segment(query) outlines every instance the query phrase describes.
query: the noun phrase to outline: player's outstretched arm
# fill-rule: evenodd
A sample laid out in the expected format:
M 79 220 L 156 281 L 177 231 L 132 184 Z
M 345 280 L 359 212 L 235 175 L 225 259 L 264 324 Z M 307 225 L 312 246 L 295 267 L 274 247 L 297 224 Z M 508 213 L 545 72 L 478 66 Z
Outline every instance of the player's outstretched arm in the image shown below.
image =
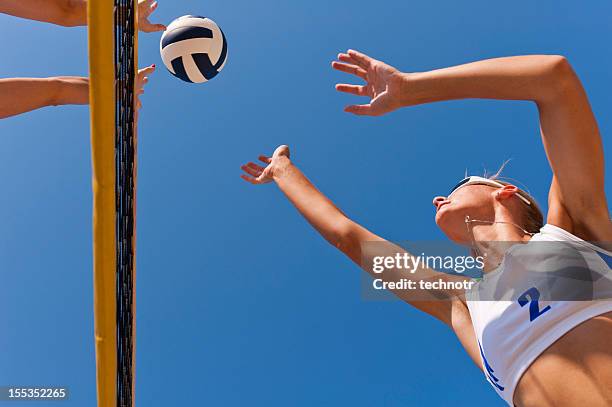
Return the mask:
M 0 12 L 11 15 L 28 19 L 51 23 L 67 27 L 80 26 L 87 25 L 87 0 L 0 0 Z M 139 0 L 138 5 L 139 29 L 144 32 L 164 31 L 166 27 L 162 24 L 154 24 L 149 21 L 149 17 L 157 7 L 158 3 L 154 0 Z
M 512 100 L 525 100 L 535 102 L 539 111 L 543 143 L 554 175 L 550 193 L 548 222 L 560 226 L 584 239 L 608 242 L 612 240 L 612 229 L 604 189 L 604 157 L 600 133 L 586 94 L 579 79 L 566 59 L 557 55 L 532 55 L 495 58 L 426 72 L 412 73 L 403 73 L 388 65 L 356 51 L 350 50 L 333 63 L 334 68 L 357 76 L 365 81 L 365 85 L 336 85 L 339 91 L 367 97 L 371 99 L 368 104 L 348 106 L 346 111 L 361 115 L 381 115 L 401 107 L 441 101 L 472 98 Z
M 87 20 L 87 4 L 85 0 L 0 0 L 0 12 L 22 18 L 50 23 L 67 27 L 85 25 Z
M 354 75 L 364 81 L 364 85 L 339 84 L 335 87 L 339 91 L 369 98 L 371 102 L 364 104 L 347 106 L 346 111 L 360 115 L 378 116 L 403 107 L 442 101 L 473 98 L 513 100 L 529 100 L 539 102 L 549 98 L 558 88 L 558 72 L 564 61 L 563 57 L 552 55 L 533 55 L 496 58 L 425 72 L 405 73 L 381 61 L 377 60 L 357 51 L 351 50 L 338 55 L 338 60 L 331 63 L 334 69 Z
M 71 105 L 78 105 L 89 104 L 89 79 L 85 77 L 67 76 L 60 77 L 40 78 L 14 78 L 0 79 L 0 119 L 24 113 L 48 106 Z M 140 95 L 144 94 L 144 87 L 148 82 L 148 78 L 155 70 L 155 64 L 139 70 L 135 83 L 135 106 L 138 111 L 141 107 Z
M 262 155 L 258 158 L 265 166 L 250 162 L 241 167 L 246 174 L 240 175 L 244 180 L 253 184 L 262 184 L 269 183 L 274 181 L 295 207 L 318 232 L 333 246 L 339 249 L 357 264 L 361 263 L 361 252 L 360 243 L 367 241 L 384 241 L 384 240 L 352 221 L 312 184 L 300 170 L 291 161 L 288 146 L 279 146 L 271 157 Z
M 88 93 L 88 78 L 68 76 L 64 77 L 38 78 L 14 78 L 0 79 L 0 118 L 4 118 L 27 112 L 47 106 L 51 106 L 71 104 L 87 104 L 89 96 Z
M 429 269 L 422 268 L 415 274 L 408 273 L 404 270 L 396 269 L 387 270 L 384 274 L 375 274 L 367 265 L 373 256 L 394 256 L 399 253 L 405 253 L 404 249 L 386 241 L 349 218 L 312 184 L 308 179 L 291 161 L 288 146 L 279 146 L 271 157 L 262 155 L 258 158 L 264 165 L 249 162 L 241 167 L 244 172 L 241 176 L 245 181 L 256 185 L 274 182 L 307 221 L 333 246 L 340 250 L 359 266 L 376 278 L 381 278 L 385 281 L 400 281 L 406 279 L 425 279 L 429 278 L 455 280 L 452 276 Z M 444 292 L 439 290 L 435 293 L 425 290 L 420 291 L 418 296 L 401 289 L 391 291 L 401 299 L 444 322 L 456 331 L 460 329 L 451 318 L 453 309 L 457 312 L 457 306 L 461 307 L 461 302 L 458 298 L 461 293 L 451 290 Z M 374 242 L 375 246 L 367 244 Z

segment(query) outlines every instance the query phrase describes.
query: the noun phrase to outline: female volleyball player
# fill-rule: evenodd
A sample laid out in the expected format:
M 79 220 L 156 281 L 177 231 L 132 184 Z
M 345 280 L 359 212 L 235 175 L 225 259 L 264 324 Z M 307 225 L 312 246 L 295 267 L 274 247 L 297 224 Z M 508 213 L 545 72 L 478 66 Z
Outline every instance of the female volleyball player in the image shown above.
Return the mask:
M 340 54 L 333 68 L 355 75 L 365 81 L 364 85 L 337 84 L 337 90 L 371 98 L 368 104 L 347 106 L 346 111 L 354 114 L 378 116 L 406 106 L 454 99 L 475 98 L 527 100 L 535 102 L 539 110 L 543 143 L 554 174 L 549 194 L 547 221 L 543 226 L 543 217 L 531 195 L 513 185 L 481 177 L 467 177 L 446 195 L 433 198 L 436 223 L 452 241 L 471 246 L 475 251 L 489 249 L 483 282 L 494 270 L 520 281 L 532 266 L 539 266 L 556 259 L 531 257 L 522 262 L 517 251 L 496 253 L 491 242 L 504 241 L 523 242 L 525 248 L 540 242 L 572 242 L 593 254 L 590 265 L 599 272 L 609 273 L 612 230 L 604 189 L 604 160 L 600 134 L 583 87 L 567 60 L 559 56 L 523 56 L 493 59 L 422 73 L 403 73 L 388 65 L 355 51 Z M 476 302 L 449 292 L 449 301 L 417 301 L 398 289 L 397 296 L 448 325 L 499 395 L 511 406 L 612 406 L 612 301 L 538 301 L 537 293 L 530 291 L 516 301 Z M 288 147 L 280 146 L 271 157 L 259 156 L 265 167 L 251 162 L 243 166 L 243 179 L 254 184 L 262 184 L 274 181 L 299 211 L 322 236 L 361 266 L 363 250 L 370 242 L 385 242 L 381 238 L 350 219 L 316 188 L 291 161 Z
M 63 76 L 46 78 L 12 78 L 0 79 L 0 119 L 48 106 L 76 104 L 87 104 L 89 99 L 88 91 L 89 79 L 84 77 Z M 15 16 L 69 27 L 74 26 L 82 26 L 87 24 L 87 2 L 83 0 L 0 0 L 0 12 Z M 148 32 L 163 31 L 166 27 L 161 24 L 153 24 L 149 21 L 149 17 L 157 7 L 157 1 L 151 0 L 139 0 L 138 26 L 141 31 Z M 136 94 L 141 95 L 150 74 L 155 70 L 155 64 L 139 71 L 136 82 Z M 137 108 L 141 107 L 140 97 L 136 102 Z

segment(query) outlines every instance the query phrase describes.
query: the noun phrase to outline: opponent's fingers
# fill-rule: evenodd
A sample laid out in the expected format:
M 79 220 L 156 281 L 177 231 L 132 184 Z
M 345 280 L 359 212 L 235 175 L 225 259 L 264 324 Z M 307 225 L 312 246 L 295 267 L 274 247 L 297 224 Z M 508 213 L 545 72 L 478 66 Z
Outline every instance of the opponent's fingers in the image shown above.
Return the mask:
M 146 22 L 145 26 L 141 27 L 141 31 L 148 32 L 148 33 L 153 32 L 165 31 L 167 27 L 165 25 L 161 24 L 154 24 L 147 22 Z
M 139 23 L 139 30 L 143 32 L 148 33 L 162 31 L 166 30 L 166 26 L 162 24 L 153 24 L 149 22 L 146 16 L 140 20 Z
M 357 61 L 359 65 L 364 66 L 369 66 L 374 60 L 370 57 L 360 52 L 351 49 L 347 52 L 350 57 L 356 61 Z
M 344 110 L 345 112 L 350 113 L 357 115 L 373 115 L 373 111 L 371 105 L 369 104 L 365 104 L 363 105 L 353 105 L 347 106 Z
M 366 87 L 364 86 L 357 85 L 341 84 L 337 84 L 336 86 L 336 90 L 347 93 L 353 94 L 359 96 L 368 96 L 368 92 Z
M 138 71 L 138 75 L 142 78 L 143 82 L 145 78 L 148 80 L 146 77 L 154 72 L 156 68 L 156 66 L 157 65 L 153 64 L 149 66 L 141 69 Z
M 271 163 L 272 159 L 271 158 L 264 155 L 261 155 L 257 158 L 262 162 L 267 164 Z
M 367 71 L 360 67 L 356 65 L 350 64 L 334 61 L 332 63 L 332 67 L 337 70 L 357 76 L 367 81 Z

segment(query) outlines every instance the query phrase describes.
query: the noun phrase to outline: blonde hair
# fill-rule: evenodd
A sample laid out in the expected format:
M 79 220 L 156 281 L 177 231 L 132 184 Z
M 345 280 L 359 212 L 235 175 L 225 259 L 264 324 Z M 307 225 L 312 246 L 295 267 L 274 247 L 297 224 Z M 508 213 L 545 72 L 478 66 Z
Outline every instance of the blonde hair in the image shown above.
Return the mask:
M 521 226 L 527 231 L 531 233 L 538 233 L 544 224 L 544 219 L 543 214 L 536 200 L 531 195 L 531 194 L 522 188 L 519 188 L 517 193 L 529 201 L 531 205 L 528 205 L 521 200 L 521 203 L 523 208 L 522 213 Z M 504 185 L 510 185 L 523 184 L 519 181 L 508 177 L 503 177 L 500 175 L 510 160 L 506 160 L 501 166 L 496 173 L 489 175 L 485 169 L 484 177 L 498 182 Z

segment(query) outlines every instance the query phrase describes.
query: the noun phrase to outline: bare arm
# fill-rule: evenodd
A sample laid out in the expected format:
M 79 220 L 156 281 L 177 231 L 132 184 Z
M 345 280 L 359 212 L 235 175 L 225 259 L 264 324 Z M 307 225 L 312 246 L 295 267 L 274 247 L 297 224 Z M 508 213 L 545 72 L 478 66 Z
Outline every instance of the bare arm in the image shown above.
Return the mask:
M 0 0 L 0 12 L 11 15 L 28 19 L 51 23 L 67 27 L 74 26 L 86 25 L 87 21 L 87 4 L 86 0 Z
M 89 79 L 84 77 L 62 76 L 64 77 L 38 78 L 14 78 L 0 79 L 0 119 L 20 114 L 44 107 L 51 106 L 75 104 L 79 105 L 88 104 L 89 100 Z M 155 70 L 155 64 L 139 70 L 136 76 L 135 89 L 135 105 L 137 112 L 141 107 L 141 101 L 140 97 L 144 92 L 144 87 L 148 82 L 148 78 Z
M 403 73 L 381 62 L 354 51 L 339 55 L 340 62 L 334 62 L 334 68 L 359 76 L 368 82 L 365 86 L 347 85 L 337 85 L 338 90 L 372 98 L 369 104 L 350 106 L 346 110 L 355 114 L 376 115 L 387 113 L 400 107 L 447 100 L 475 98 L 535 101 L 539 111 L 543 142 L 554 176 L 549 202 L 552 210 L 549 214 L 548 222 L 565 226 L 580 237 L 590 240 L 612 241 L 612 232 L 604 189 L 604 160 L 601 139 L 596 121 L 581 83 L 565 58 L 552 55 L 533 55 L 491 59 L 422 73 Z
M 52 78 L 16 78 L 0 79 L 0 118 L 4 118 L 23 113 L 47 106 L 74 104 L 88 104 L 88 79 L 81 77 L 54 77 Z
M 260 155 L 260 160 L 268 165 L 263 167 L 251 162 L 241 167 L 247 174 L 242 175 L 243 179 L 254 184 L 274 182 L 307 221 L 332 245 L 341 251 L 359 266 L 374 277 L 388 282 L 403 279 L 413 280 L 442 279 L 446 281 L 466 280 L 465 278 L 453 276 L 422 267 L 417 270 L 416 274 L 411 274 L 402 269 L 390 269 L 381 274 L 377 274 L 368 266 L 372 256 L 393 256 L 398 253 L 407 253 L 404 249 L 387 241 L 350 219 L 316 188 L 290 160 L 288 148 L 282 145 L 275 152 L 272 158 Z M 439 319 L 449 325 L 453 325 L 452 306 L 463 303 L 459 298 L 463 291 L 419 290 L 392 289 L 391 291 L 401 299 L 419 309 Z
M 22 18 L 55 24 L 66 27 L 81 26 L 87 25 L 87 0 L 0 0 L 0 12 Z M 138 24 L 140 31 L 147 32 L 163 31 L 166 27 L 162 24 L 154 24 L 149 21 L 149 17 L 157 7 L 158 3 L 154 0 L 138 0 Z

